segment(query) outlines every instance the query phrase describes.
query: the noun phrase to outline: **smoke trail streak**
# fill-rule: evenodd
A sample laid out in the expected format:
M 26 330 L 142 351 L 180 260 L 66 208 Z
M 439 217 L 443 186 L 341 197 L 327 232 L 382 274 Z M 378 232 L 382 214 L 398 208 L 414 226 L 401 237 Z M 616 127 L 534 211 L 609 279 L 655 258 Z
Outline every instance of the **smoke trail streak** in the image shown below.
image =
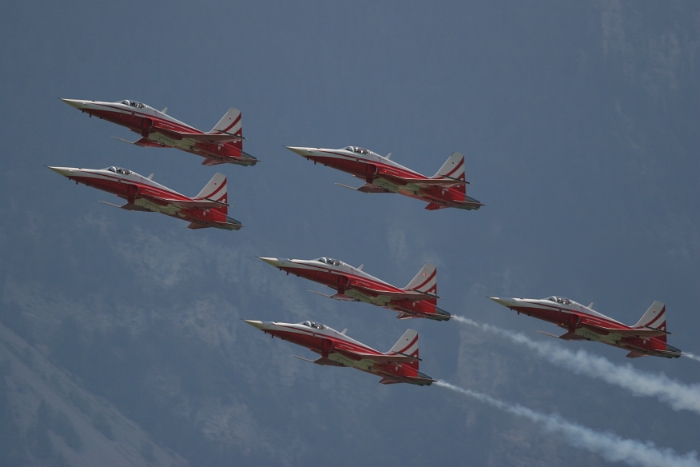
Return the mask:
M 624 365 L 617 365 L 602 357 L 593 355 L 580 349 L 575 352 L 551 343 L 534 341 L 521 333 L 510 331 L 462 317 L 453 315 L 453 319 L 506 338 L 515 343 L 523 345 L 533 351 L 537 355 L 557 366 L 565 368 L 575 373 L 600 379 L 606 382 L 626 389 L 636 396 L 644 396 L 655 397 L 659 400 L 670 405 L 675 410 L 688 410 L 700 415 L 700 384 L 688 385 L 672 379 L 663 374 L 657 374 L 640 371 L 628 364 Z
M 696 355 L 686 352 L 682 352 L 681 356 L 689 358 L 696 361 L 700 361 L 700 357 Z
M 434 384 L 473 398 L 509 413 L 543 425 L 546 431 L 556 433 L 562 433 L 570 445 L 589 451 L 602 456 L 608 461 L 624 462 L 630 465 L 646 467 L 658 466 L 671 467 L 700 467 L 696 452 L 693 451 L 682 456 L 668 448 L 657 448 L 653 442 L 621 438 L 612 432 L 599 432 L 568 421 L 556 414 L 545 414 L 531 410 L 518 404 L 511 404 L 482 393 L 458 387 L 440 380 Z

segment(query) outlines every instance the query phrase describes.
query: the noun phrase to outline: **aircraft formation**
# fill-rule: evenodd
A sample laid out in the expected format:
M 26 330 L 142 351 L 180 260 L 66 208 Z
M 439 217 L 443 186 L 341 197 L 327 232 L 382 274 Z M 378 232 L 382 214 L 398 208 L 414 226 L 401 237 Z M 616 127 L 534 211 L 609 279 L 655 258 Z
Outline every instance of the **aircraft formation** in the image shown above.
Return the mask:
M 259 160 L 244 151 L 241 112 L 232 107 L 209 132 L 203 132 L 168 115 L 167 108 L 161 111 L 140 102 L 129 100 L 114 102 L 62 99 L 66 103 L 84 113 L 123 126 L 141 136 L 137 141 L 114 138 L 140 147 L 175 148 L 204 158 L 202 165 L 209 166 L 227 163 L 253 167 Z M 464 155 L 454 151 L 433 177 L 428 177 L 401 165 L 387 157 L 357 146 L 334 149 L 286 146 L 291 151 L 311 161 L 348 173 L 366 182 L 361 187 L 340 186 L 364 193 L 398 193 L 427 203 L 425 210 L 451 209 L 478 210 L 483 204 L 466 194 Z M 125 200 L 126 204 L 101 203 L 131 211 L 157 212 L 187 221 L 190 229 L 214 228 L 240 230 L 242 223 L 228 216 L 227 177 L 217 172 L 195 198 L 183 195 L 152 180 L 153 176 L 145 177 L 130 170 L 113 166 L 103 169 L 93 169 L 50 166 L 51 170 L 73 181 L 111 193 Z M 400 288 L 364 272 L 363 265 L 356 267 L 326 256 L 311 260 L 259 257 L 265 262 L 287 273 L 325 285 L 336 292 L 331 295 L 311 291 L 319 295 L 337 300 L 363 302 L 397 312 L 399 320 L 422 318 L 437 321 L 449 321 L 451 314 L 437 306 L 437 268 L 427 263 L 405 287 Z M 596 341 L 627 350 L 629 359 L 647 356 L 678 358 L 682 352 L 667 343 L 665 304 L 655 301 L 635 326 L 626 325 L 585 306 L 565 298 L 554 296 L 543 299 L 506 298 L 490 297 L 496 302 L 515 311 L 552 323 L 566 330 L 564 335 L 543 334 L 565 340 L 583 340 Z M 423 386 L 432 384 L 435 380 L 419 371 L 418 333 L 410 328 L 387 353 L 380 352 L 326 325 L 311 321 L 296 324 L 245 320 L 248 324 L 270 335 L 307 348 L 321 357 L 314 360 L 296 357 L 323 366 L 350 367 L 379 376 L 382 384 L 406 383 Z

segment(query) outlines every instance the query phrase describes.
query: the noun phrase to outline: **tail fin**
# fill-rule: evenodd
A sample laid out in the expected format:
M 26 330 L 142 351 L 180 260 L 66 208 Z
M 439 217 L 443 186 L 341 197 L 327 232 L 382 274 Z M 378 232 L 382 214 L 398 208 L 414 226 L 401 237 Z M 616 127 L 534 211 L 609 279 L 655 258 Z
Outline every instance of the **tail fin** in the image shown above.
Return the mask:
M 426 263 L 423 267 L 409 283 L 403 290 L 412 290 L 437 295 L 437 271 L 434 265 Z
M 408 329 L 390 350 L 389 353 L 398 353 L 419 358 L 418 333 L 414 330 Z M 419 368 L 419 361 L 416 360 L 406 364 L 418 370 Z
M 465 174 L 464 159 L 464 155 L 454 151 L 451 156 L 446 161 L 438 171 L 433 178 L 450 177 L 459 180 L 466 181 Z M 460 185 L 455 187 L 459 192 L 464 194 L 466 199 L 466 185 Z
M 665 314 L 666 310 L 665 305 L 661 302 L 655 301 L 649 308 L 635 326 L 636 327 L 648 327 L 666 331 L 666 318 Z M 661 336 L 657 336 L 656 339 L 666 342 L 666 334 Z
M 226 176 L 217 172 L 202 190 L 198 193 L 197 198 L 204 198 L 228 204 L 227 187 L 227 181 Z M 228 215 L 228 206 L 221 206 L 213 209 Z
M 242 136 L 242 116 L 240 110 L 231 107 L 228 111 L 214 127 L 211 132 L 212 133 L 222 132 Z M 242 150 L 242 140 L 238 140 L 231 143 L 232 144 Z

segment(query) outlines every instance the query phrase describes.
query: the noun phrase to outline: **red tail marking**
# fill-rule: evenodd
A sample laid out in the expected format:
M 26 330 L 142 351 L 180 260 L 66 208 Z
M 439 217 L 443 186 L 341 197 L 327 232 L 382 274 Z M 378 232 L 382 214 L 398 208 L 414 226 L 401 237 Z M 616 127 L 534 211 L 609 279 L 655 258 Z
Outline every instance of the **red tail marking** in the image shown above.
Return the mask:
M 418 334 L 416 334 L 416 335 L 412 342 L 410 343 L 398 352 L 398 353 L 402 353 L 409 348 L 414 345 L 417 340 L 418 340 Z
M 464 163 L 464 159 L 461 159 L 460 163 L 452 170 L 448 173 L 442 176 L 444 176 L 449 177 L 462 167 Z
M 644 326 L 650 327 L 654 327 L 652 325 L 660 318 L 664 315 L 666 310 L 664 306 L 659 314 L 651 321 Z M 666 323 L 662 324 L 663 325 Z
M 220 185 L 220 186 L 209 195 L 207 196 L 210 198 L 214 198 L 212 197 L 218 193 L 218 192 L 226 186 L 226 181 Z
M 435 269 L 431 275 L 431 276 L 418 286 L 414 288 L 414 290 L 419 289 L 432 280 L 435 276 L 437 272 L 437 269 Z
M 242 115 L 240 112 L 237 118 L 236 118 L 234 122 L 224 129 L 220 131 L 225 132 L 226 132 L 231 128 L 237 124 L 241 119 Z M 242 131 L 240 130 L 235 134 L 242 134 Z

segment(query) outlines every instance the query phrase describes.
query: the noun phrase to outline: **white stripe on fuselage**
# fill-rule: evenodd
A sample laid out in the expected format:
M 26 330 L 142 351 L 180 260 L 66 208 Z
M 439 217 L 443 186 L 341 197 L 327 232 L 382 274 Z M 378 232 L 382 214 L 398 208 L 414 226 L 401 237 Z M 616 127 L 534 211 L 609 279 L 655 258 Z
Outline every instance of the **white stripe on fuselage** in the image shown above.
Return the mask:
M 341 158 L 351 160 L 358 162 L 377 162 L 397 168 L 408 172 L 417 176 L 417 178 L 426 178 L 425 176 L 395 162 L 371 151 L 370 150 L 368 155 L 363 155 L 342 149 L 333 150 L 323 149 L 319 149 L 315 152 L 331 155 L 329 156 L 338 156 L 335 158 Z
M 85 104 L 85 109 L 92 110 L 102 110 L 127 114 L 143 117 L 157 117 L 163 120 L 180 125 L 193 131 L 194 132 L 199 132 L 201 131 L 166 114 L 164 114 L 156 109 L 144 104 L 145 108 L 141 109 L 134 107 L 128 106 L 119 102 L 110 103 L 94 101 Z
M 554 302 L 547 300 L 523 300 L 518 303 L 535 307 L 544 307 L 553 309 L 557 311 L 583 313 L 610 321 L 628 327 L 627 325 L 596 311 L 582 305 L 576 302 L 572 301 L 575 307 L 571 307 L 571 305 L 567 305 Z
M 314 269 L 332 273 L 342 273 L 355 275 L 387 286 L 393 288 L 398 289 L 398 287 L 381 280 L 345 263 L 341 266 L 330 265 L 313 260 L 289 260 L 294 264 L 298 266 L 306 266 L 307 269 Z
M 182 197 L 189 198 L 179 193 L 152 180 L 132 171 L 129 175 L 120 174 L 104 169 L 78 169 L 79 173 L 74 176 L 82 176 L 79 174 L 85 174 L 90 175 L 94 178 L 97 178 L 109 180 L 135 182 L 141 183 Z
M 351 342 L 365 349 L 381 354 L 382 353 L 343 334 L 324 324 L 324 329 L 318 329 L 310 328 L 301 324 L 285 324 L 274 322 L 271 323 L 278 328 L 273 330 L 282 330 L 291 331 L 300 334 L 306 334 L 314 337 L 321 336 L 325 336 L 332 337 L 336 339 L 348 342 Z

